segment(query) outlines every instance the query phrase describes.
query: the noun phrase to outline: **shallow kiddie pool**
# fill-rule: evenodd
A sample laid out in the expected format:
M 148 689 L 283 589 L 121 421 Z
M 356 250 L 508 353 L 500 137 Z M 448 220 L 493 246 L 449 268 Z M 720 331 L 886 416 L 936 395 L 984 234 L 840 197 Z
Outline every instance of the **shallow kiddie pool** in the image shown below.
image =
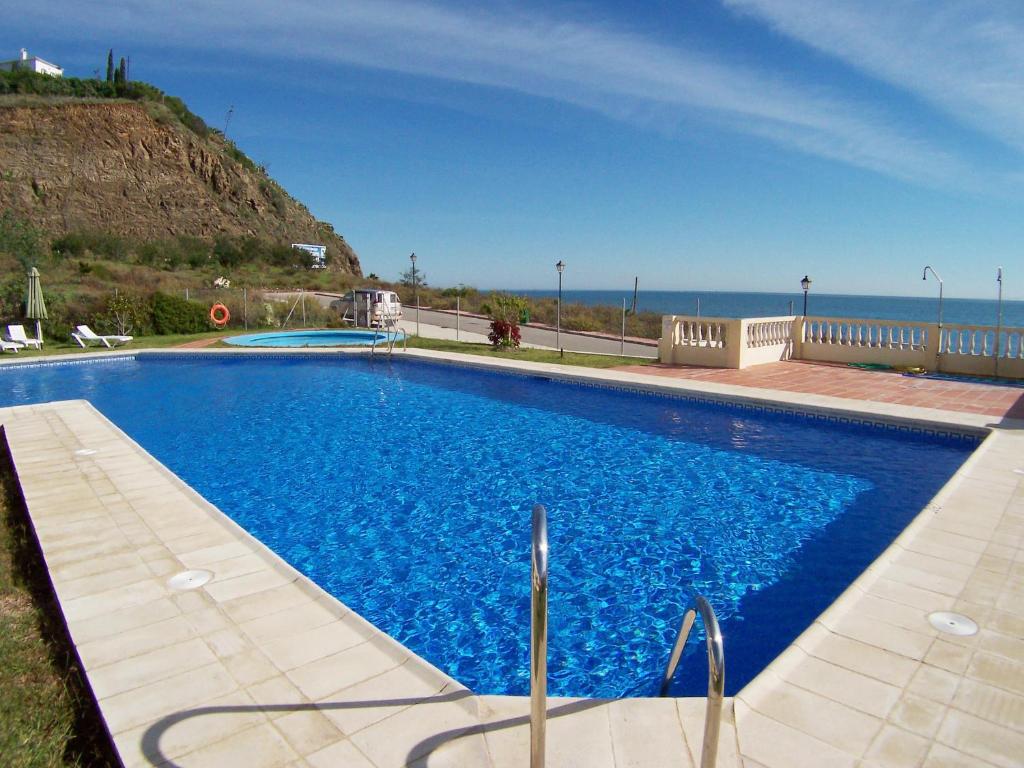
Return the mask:
M 325 347 L 348 346 L 364 346 L 387 343 L 389 339 L 389 334 L 371 330 L 305 330 L 301 331 L 260 333 L 232 337 L 225 339 L 226 344 L 248 347 Z

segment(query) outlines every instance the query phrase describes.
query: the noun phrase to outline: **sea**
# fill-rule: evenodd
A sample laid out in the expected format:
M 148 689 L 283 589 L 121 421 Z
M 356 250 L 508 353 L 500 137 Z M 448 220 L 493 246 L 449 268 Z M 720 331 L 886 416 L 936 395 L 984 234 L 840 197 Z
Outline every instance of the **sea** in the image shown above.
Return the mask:
M 636 309 L 660 314 L 699 315 L 706 317 L 743 318 L 780 316 L 803 313 L 803 293 L 720 292 L 712 291 L 641 291 L 637 293 Z M 808 294 L 807 315 L 818 316 L 922 322 L 937 322 L 939 306 L 938 298 L 822 294 Z M 944 298 L 942 306 L 942 322 L 996 326 L 999 307 L 998 300 Z M 621 307 L 624 298 L 628 309 L 632 307 L 633 291 L 585 290 L 565 290 L 562 294 L 563 302 Z M 1024 301 L 1004 301 L 1002 305 L 1002 327 L 1024 327 Z M 558 296 L 556 290 L 521 290 L 514 293 L 539 298 Z

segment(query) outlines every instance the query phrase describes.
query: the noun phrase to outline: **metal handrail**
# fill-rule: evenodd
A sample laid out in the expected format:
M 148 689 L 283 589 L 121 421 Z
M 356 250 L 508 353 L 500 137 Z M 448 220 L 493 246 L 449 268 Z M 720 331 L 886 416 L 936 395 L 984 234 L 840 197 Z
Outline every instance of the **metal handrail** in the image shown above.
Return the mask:
M 530 678 L 531 694 L 530 735 L 531 739 L 530 758 L 531 768 L 543 768 L 545 760 L 547 665 L 547 637 L 548 547 L 546 508 L 538 503 L 532 509 L 531 616 L 531 660 Z
M 397 342 L 399 334 L 402 334 L 403 346 L 403 350 L 407 349 L 407 335 L 400 328 L 397 322 L 397 317 L 387 312 L 384 317 L 386 322 L 394 332 L 393 339 L 389 333 L 387 334 L 388 338 L 388 348 L 389 356 L 393 351 L 394 347 Z
M 659 694 L 665 697 L 697 614 L 699 612 L 706 632 L 708 663 L 708 687 L 701 761 L 701 768 L 714 768 L 716 763 L 724 689 L 725 669 L 723 641 L 721 631 L 713 609 L 705 598 L 697 595 L 693 607 L 688 608 L 684 615 L 676 642 L 664 675 Z
M 401 330 L 397 323 L 397 317 L 386 311 L 382 313 L 382 328 L 385 334 L 387 350 L 390 357 L 400 333 L 402 335 L 403 345 L 403 349 L 407 349 L 407 337 Z M 371 346 L 371 356 L 376 352 L 377 340 L 375 336 Z M 392 337 L 391 330 L 395 331 Z

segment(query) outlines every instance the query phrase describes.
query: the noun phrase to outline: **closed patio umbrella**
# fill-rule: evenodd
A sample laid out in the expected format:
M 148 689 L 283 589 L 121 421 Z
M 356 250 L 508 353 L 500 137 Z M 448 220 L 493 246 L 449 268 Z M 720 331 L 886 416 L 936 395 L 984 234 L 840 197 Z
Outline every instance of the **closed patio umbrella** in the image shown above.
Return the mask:
M 28 286 L 25 317 L 36 321 L 36 338 L 41 341 L 41 319 L 48 319 L 48 316 L 43 297 L 40 281 L 40 276 L 37 268 L 33 266 L 28 273 Z

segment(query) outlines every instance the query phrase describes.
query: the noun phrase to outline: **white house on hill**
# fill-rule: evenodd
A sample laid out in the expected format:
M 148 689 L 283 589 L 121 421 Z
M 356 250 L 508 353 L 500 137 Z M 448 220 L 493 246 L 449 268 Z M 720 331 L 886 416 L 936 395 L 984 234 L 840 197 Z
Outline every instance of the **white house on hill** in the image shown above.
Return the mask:
M 13 60 L 0 62 L 0 70 L 9 71 L 26 69 L 38 73 L 50 75 L 56 77 L 62 77 L 63 73 L 63 68 L 37 57 L 30 57 L 26 48 L 20 49 L 20 58 Z

